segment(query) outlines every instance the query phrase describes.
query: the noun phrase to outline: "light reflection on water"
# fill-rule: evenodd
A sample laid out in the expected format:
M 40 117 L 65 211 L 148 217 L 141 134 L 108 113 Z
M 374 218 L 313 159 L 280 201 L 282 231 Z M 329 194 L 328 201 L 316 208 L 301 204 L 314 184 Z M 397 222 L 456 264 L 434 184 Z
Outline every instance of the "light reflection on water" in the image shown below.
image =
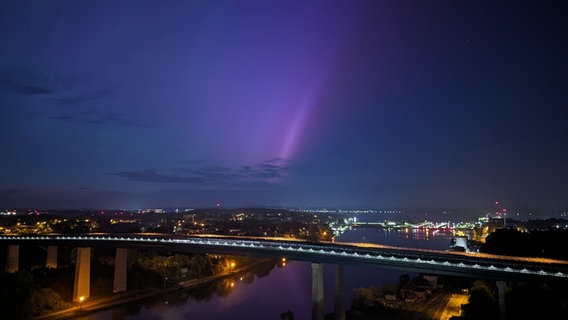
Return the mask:
M 297 319 L 309 319 L 311 315 L 311 263 L 288 261 L 285 267 L 275 267 L 269 275 L 260 278 L 256 276 L 250 277 L 246 282 L 236 278 L 235 283 L 226 296 L 212 295 L 208 300 L 198 301 L 192 298 L 174 299 L 179 302 L 170 302 L 168 297 L 158 297 L 146 302 L 118 307 L 111 310 L 99 312 L 80 318 L 84 320 L 94 320 L 111 319 L 115 320 L 194 319 L 278 319 L 280 314 L 290 309 Z M 374 229 L 358 229 L 348 231 L 336 239 L 342 242 L 366 242 L 396 246 L 431 249 L 447 249 L 451 236 L 437 233 L 393 231 Z M 408 272 L 375 268 L 371 267 L 345 265 L 344 269 L 345 307 L 350 307 L 352 288 L 396 284 L 400 275 Z M 324 286 L 326 302 L 326 312 L 332 312 L 334 303 L 334 265 L 325 265 L 324 270 Z M 182 291 L 177 295 L 184 295 Z

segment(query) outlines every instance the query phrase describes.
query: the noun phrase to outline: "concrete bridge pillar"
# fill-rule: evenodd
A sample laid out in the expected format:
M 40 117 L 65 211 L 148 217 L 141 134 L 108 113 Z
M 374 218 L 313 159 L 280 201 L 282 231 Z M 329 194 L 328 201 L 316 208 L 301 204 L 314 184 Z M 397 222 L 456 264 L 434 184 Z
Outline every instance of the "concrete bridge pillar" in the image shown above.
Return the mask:
M 502 320 L 506 320 L 506 311 L 505 300 L 506 282 L 504 281 L 496 281 L 496 283 L 498 291 L 498 299 L 500 314 L 500 319 Z
M 123 292 L 127 291 L 127 249 L 123 248 L 117 248 L 116 251 L 115 265 L 114 278 L 113 293 Z
M 312 320 L 324 320 L 325 307 L 324 302 L 323 272 L 323 263 L 311 263 L 312 269 Z
M 86 300 L 90 295 L 90 265 L 91 247 L 77 247 L 76 265 L 75 278 L 74 282 L 73 301 L 78 302 L 82 300 L 81 297 Z
M 344 292 L 343 266 L 338 264 L 335 269 L 335 320 L 345 320 Z
M 17 272 L 19 267 L 19 245 L 9 245 L 8 248 L 7 259 L 5 269 L 5 271 L 10 273 Z
M 52 268 L 57 269 L 57 246 L 48 246 L 47 251 L 46 263 L 45 267 L 48 268 Z

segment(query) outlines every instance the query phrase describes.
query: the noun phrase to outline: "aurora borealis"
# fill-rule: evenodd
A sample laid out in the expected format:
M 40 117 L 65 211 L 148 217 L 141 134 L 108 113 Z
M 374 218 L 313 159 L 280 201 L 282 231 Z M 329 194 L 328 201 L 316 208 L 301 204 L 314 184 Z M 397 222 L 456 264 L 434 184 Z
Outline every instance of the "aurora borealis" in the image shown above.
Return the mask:
M 0 2 L 0 206 L 108 207 L 249 205 L 302 206 L 478 206 L 498 198 L 513 205 L 567 207 L 568 156 L 566 104 L 568 91 L 568 7 L 560 1 L 500 3 L 469 1 L 167 1 L 4 1 Z

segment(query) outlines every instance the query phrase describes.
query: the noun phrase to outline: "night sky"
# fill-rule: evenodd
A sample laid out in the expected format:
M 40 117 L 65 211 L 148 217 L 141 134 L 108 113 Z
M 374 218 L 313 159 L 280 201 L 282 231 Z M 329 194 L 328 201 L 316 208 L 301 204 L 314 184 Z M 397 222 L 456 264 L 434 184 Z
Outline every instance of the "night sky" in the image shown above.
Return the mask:
M 297 206 L 379 208 L 419 206 L 485 207 L 498 200 L 508 205 L 568 209 L 568 4 L 564 1 L 109 1 L 20 1 L 0 0 L 0 207 L 94 207 L 107 208 L 243 206 Z

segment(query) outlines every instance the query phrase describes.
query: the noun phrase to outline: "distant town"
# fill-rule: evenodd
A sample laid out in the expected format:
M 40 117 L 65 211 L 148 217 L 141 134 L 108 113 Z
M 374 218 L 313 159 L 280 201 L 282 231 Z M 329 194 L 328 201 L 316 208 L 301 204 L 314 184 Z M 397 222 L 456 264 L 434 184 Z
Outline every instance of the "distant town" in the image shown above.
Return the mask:
M 67 234 L 102 233 L 151 233 L 185 235 L 201 235 L 205 234 L 258 237 L 277 237 L 318 241 L 332 241 L 348 229 L 364 227 L 398 230 L 409 233 L 421 232 L 428 234 L 442 233 L 453 236 L 467 236 L 469 241 L 484 242 L 486 237 L 497 229 L 514 229 L 518 231 L 568 229 L 568 217 L 564 211 L 557 218 L 539 219 L 518 219 L 516 214 L 507 216 L 505 208 L 473 218 L 458 219 L 458 215 L 448 211 L 442 211 L 436 214 L 406 214 L 402 209 L 373 210 L 341 209 L 297 209 L 247 208 L 234 209 L 215 207 L 207 209 L 164 209 L 158 208 L 130 210 L 35 210 L 31 209 L 19 210 L 0 210 L 0 234 L 12 235 Z
M 124 235 L 136 234 L 151 237 L 187 238 L 191 237 L 251 239 L 269 241 L 274 240 L 307 241 L 311 245 L 338 245 L 344 233 L 368 232 L 377 229 L 382 233 L 423 242 L 439 236 L 447 242 L 446 251 L 508 255 L 567 260 L 568 255 L 562 244 L 568 242 L 568 218 L 565 212 L 554 218 L 538 219 L 509 213 L 497 203 L 492 209 L 470 218 L 452 210 L 410 212 L 400 209 L 372 210 L 340 209 L 225 208 L 218 206 L 212 208 L 112 210 L 67 209 L 63 210 L 13 209 L 0 211 L 0 235 L 5 239 L 22 237 L 72 235 L 103 236 L 111 234 Z M 159 252 L 142 248 L 128 250 L 128 291 L 119 299 L 114 297 L 113 276 L 118 258 L 112 248 L 95 248 L 91 262 L 96 273 L 87 304 L 82 299 L 71 303 L 79 249 L 61 245 L 56 259 L 57 269 L 43 268 L 43 248 L 31 245 L 22 245 L 21 272 L 17 265 L 7 268 L 15 253 L 6 247 L 2 248 L 7 272 L 1 273 L 7 288 L 27 287 L 24 295 L 16 297 L 5 296 L 3 307 L 12 318 L 28 319 L 39 316 L 51 316 L 55 319 L 79 316 L 145 297 L 160 301 L 160 296 L 185 288 L 193 288 L 195 297 L 227 296 L 239 283 L 252 282 L 254 278 L 269 274 L 273 269 L 286 267 L 287 258 L 271 259 L 204 253 L 181 254 L 174 252 Z M 487 309 L 494 319 L 499 311 L 491 283 L 480 281 L 473 282 L 453 277 L 440 277 L 430 274 L 421 274 L 412 278 L 407 274 L 402 274 L 396 286 L 353 288 L 352 304 L 346 319 L 364 319 L 368 317 L 392 315 L 405 320 L 407 315 L 419 319 L 440 319 L 442 314 L 458 319 L 478 318 Z M 511 282 L 510 304 L 530 306 L 529 300 L 536 295 L 519 298 L 514 295 L 526 288 Z M 562 283 L 545 289 L 536 288 L 537 296 L 552 297 L 564 294 Z M 563 308 L 549 307 L 550 315 L 562 314 Z M 508 308 L 510 315 L 522 314 L 526 309 Z M 289 310 L 281 314 L 281 319 L 293 319 L 293 312 Z M 478 296 L 484 297 L 488 303 L 478 306 L 474 304 Z M 25 314 L 19 313 L 23 305 L 33 306 Z

